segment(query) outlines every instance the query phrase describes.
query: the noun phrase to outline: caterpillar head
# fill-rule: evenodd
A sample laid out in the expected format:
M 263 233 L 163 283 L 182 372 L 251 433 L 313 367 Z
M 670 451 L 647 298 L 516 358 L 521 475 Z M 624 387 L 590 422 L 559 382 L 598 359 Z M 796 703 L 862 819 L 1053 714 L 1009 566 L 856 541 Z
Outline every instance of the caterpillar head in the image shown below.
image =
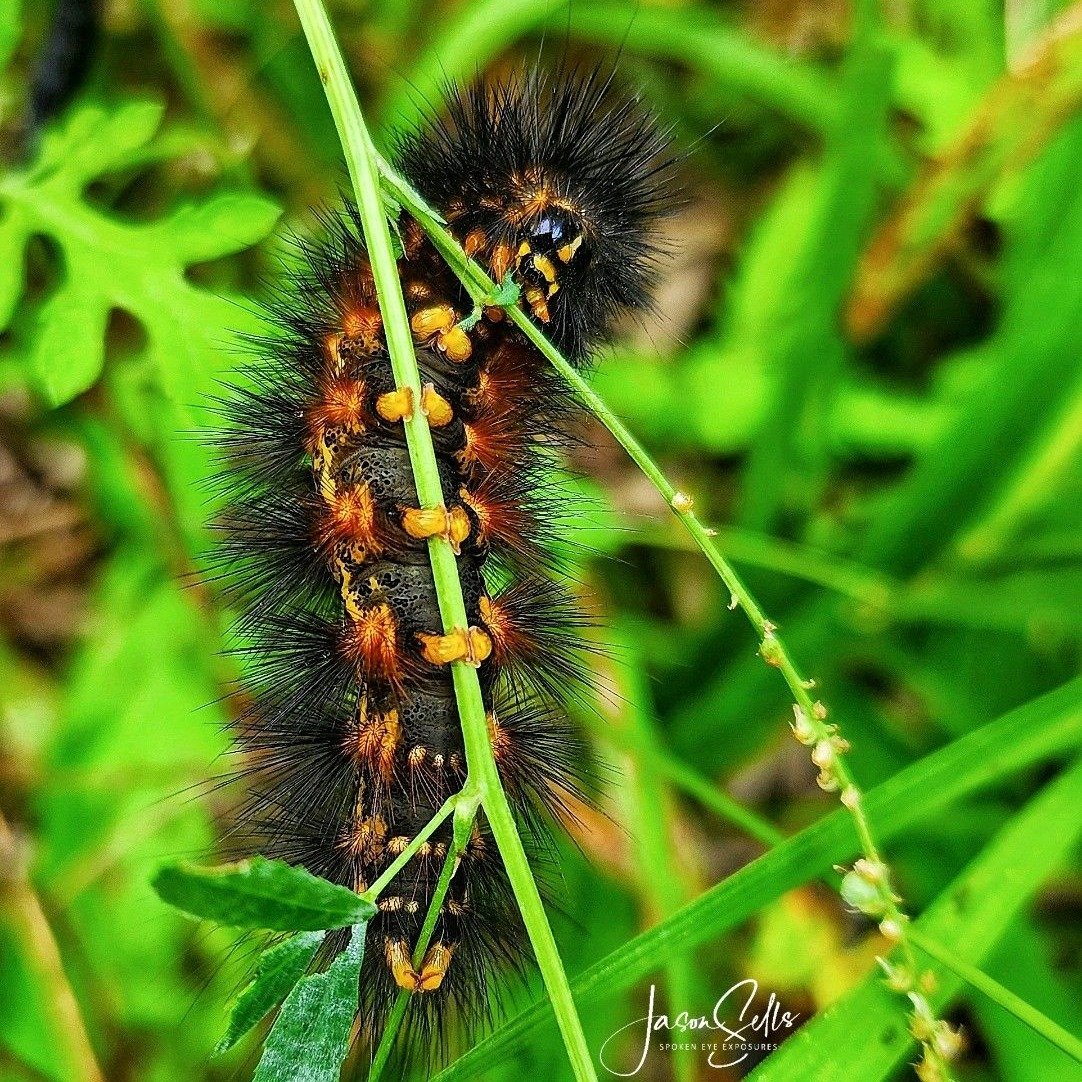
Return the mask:
M 470 254 L 485 262 L 498 282 L 510 273 L 519 286 L 529 312 L 554 343 L 573 360 L 580 360 L 610 333 L 614 320 L 623 312 L 648 307 L 659 253 L 653 236 L 657 220 L 672 208 L 673 158 L 666 133 L 635 98 L 618 99 L 597 69 L 585 77 L 551 78 L 535 70 L 503 83 L 451 91 L 446 122 L 433 120 L 401 141 L 399 159 L 406 176 L 443 214 Z

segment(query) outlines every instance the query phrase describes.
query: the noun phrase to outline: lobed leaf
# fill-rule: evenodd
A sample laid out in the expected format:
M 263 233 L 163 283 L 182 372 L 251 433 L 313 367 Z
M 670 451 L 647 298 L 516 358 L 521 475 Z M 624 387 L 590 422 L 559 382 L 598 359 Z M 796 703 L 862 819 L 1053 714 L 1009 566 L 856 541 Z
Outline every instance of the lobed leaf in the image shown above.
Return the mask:
M 42 234 L 55 240 L 62 263 L 61 283 L 37 313 L 37 328 L 27 358 L 28 373 L 50 405 L 62 405 L 90 387 L 101 374 L 104 360 L 104 331 L 112 309 L 126 311 L 145 328 L 161 382 L 171 399 L 183 410 L 197 398 L 205 377 L 219 367 L 212 355 L 220 350 L 227 328 L 238 323 L 238 312 L 185 279 L 187 266 L 234 253 L 265 237 L 278 219 L 279 207 L 261 195 L 232 193 L 180 208 L 162 220 L 151 223 L 123 221 L 82 198 L 86 187 L 110 172 L 142 166 L 161 123 L 163 107 L 155 101 L 129 101 L 111 110 L 88 104 L 73 110 L 44 136 L 36 158 L 26 169 L 9 173 L 0 183 L 0 328 L 8 327 L 23 288 L 23 252 L 31 236 Z

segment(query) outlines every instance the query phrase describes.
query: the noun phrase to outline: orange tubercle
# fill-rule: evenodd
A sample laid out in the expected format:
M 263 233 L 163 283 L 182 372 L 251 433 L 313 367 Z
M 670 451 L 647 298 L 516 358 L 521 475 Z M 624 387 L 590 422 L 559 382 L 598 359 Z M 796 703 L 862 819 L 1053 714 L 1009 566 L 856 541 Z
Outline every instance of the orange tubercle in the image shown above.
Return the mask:
M 452 421 L 454 414 L 450 402 L 436 391 L 434 384 L 427 383 L 422 387 L 421 404 L 421 411 L 427 418 L 431 427 L 444 427 Z
M 365 384 L 363 380 L 339 376 L 326 381 L 322 386 L 318 403 L 313 409 L 314 417 L 326 425 L 343 427 L 352 432 L 363 431 Z
M 453 308 L 445 304 L 441 304 L 418 309 L 411 318 L 410 324 L 415 336 L 422 340 L 426 340 L 437 334 L 445 334 L 454 327 L 457 318 Z
M 491 655 L 493 647 L 492 639 L 480 627 L 472 626 L 468 629 L 456 628 L 446 634 L 417 633 L 417 637 L 422 645 L 422 656 L 431 664 L 444 665 L 459 661 L 463 661 L 474 667 L 478 666 Z
M 378 397 L 375 404 L 376 412 L 385 420 L 391 423 L 412 419 L 413 413 L 413 393 L 411 387 L 403 387 L 391 392 L 386 392 Z
M 457 363 L 462 363 L 469 359 L 473 351 L 472 343 L 468 334 L 462 327 L 455 325 L 445 332 L 438 335 L 437 340 L 437 347 L 446 354 L 449 359 Z
M 460 546 L 469 536 L 471 523 L 466 512 L 461 506 L 456 506 L 449 510 L 443 507 L 426 509 L 404 509 L 402 516 L 403 528 L 408 535 L 418 540 L 438 536 L 448 541 L 456 555 L 460 553 Z
M 329 519 L 323 524 L 324 541 L 339 541 L 371 548 L 374 544 L 375 520 L 375 505 L 369 488 L 365 483 L 335 488 L 328 496 Z
M 387 678 L 395 678 L 398 674 L 397 639 L 397 624 L 393 613 L 387 604 L 381 603 L 351 614 L 352 618 L 345 636 L 344 645 L 348 656 L 359 662 L 367 672 L 380 674 Z

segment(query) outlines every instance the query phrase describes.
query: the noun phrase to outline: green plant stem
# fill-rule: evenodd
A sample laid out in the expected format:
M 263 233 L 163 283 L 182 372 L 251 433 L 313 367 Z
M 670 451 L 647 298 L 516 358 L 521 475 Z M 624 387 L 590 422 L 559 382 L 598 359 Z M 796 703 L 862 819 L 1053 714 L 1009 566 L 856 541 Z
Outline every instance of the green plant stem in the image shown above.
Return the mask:
M 469 839 L 479 804 L 467 786 L 461 793 L 451 799 L 455 813 L 453 837 L 414 950 L 413 963 L 415 970 L 421 966 L 452 879 L 457 869 L 459 859 Z M 401 990 L 397 995 L 369 1071 L 368 1082 L 378 1082 L 391 1054 L 396 1036 L 408 1006 L 411 994 Z
M 294 0 L 337 127 L 353 185 L 384 326 L 385 336 L 396 387 L 410 389 L 417 404 L 421 399 L 421 382 L 381 191 L 377 157 L 327 15 L 320 0 Z M 452 664 L 452 675 L 462 729 L 470 783 L 474 785 L 503 861 L 547 989 L 576 1078 L 582 1082 L 594 1082 L 596 1075 L 555 941 L 511 810 L 501 784 L 488 733 L 485 708 L 476 669 L 461 661 Z M 431 435 L 425 414 L 419 408 L 403 423 L 420 506 L 427 509 L 445 505 Z M 446 633 L 469 626 L 455 555 L 446 539 L 432 538 L 428 545 L 438 603 Z
M 76 1082 L 103 1082 L 103 1076 L 96 1060 L 78 1002 L 66 974 L 57 942 L 39 898 L 27 876 L 24 859 L 5 818 L 0 814 L 0 918 L 4 918 L 15 938 L 21 945 L 28 963 L 39 979 L 51 1030 L 66 1077 Z
M 767 663 L 778 669 L 792 693 L 798 721 L 803 718 L 812 736 L 805 742 L 830 752 L 829 771 L 822 769 L 823 788 L 839 790 L 855 825 L 865 861 L 882 870 L 880 928 L 893 939 L 910 971 L 916 973 L 915 955 L 907 937 L 909 921 L 891 887 L 889 872 L 874 838 L 863 805 L 863 796 L 842 754 L 849 747 L 837 737 L 836 727 L 827 723 L 825 706 L 809 696 L 815 682 L 802 677 L 777 633 L 777 626 L 769 619 L 715 543 L 715 534 L 696 517 L 692 499 L 672 484 L 655 461 L 603 399 L 549 341 L 517 303 L 505 307 L 506 314 L 566 380 L 589 410 L 602 422 L 671 507 L 730 592 L 733 604 L 744 612 L 759 639 L 759 653 Z M 420 224 L 479 306 L 497 294 L 497 286 L 479 265 L 469 257 L 445 227 L 440 216 L 383 158 L 379 162 L 385 188 Z M 943 1064 L 935 1049 L 925 1044 L 925 1054 Z
M 936 940 L 913 927 L 908 936 L 913 945 L 951 971 L 957 976 L 1031 1028 L 1035 1032 L 1060 1049 L 1077 1062 L 1082 1063 L 1082 1040 L 1076 1037 L 981 970 L 960 958 Z
M 392 863 L 361 896 L 375 904 L 381 893 L 443 821 L 455 810 L 460 794 L 456 794 L 447 799 L 428 822 L 411 840 L 407 846 Z

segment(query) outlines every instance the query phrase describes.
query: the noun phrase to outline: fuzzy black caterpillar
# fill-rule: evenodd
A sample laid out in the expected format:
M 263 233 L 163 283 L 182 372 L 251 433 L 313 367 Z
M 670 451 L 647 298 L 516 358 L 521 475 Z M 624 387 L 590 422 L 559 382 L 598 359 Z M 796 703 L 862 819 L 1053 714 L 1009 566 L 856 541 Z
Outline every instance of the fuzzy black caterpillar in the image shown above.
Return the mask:
M 259 358 L 224 401 L 220 572 L 241 614 L 236 630 L 249 664 L 237 727 L 250 796 L 237 815 L 235 847 L 286 860 L 363 892 L 465 780 L 466 767 L 450 665 L 463 660 L 478 668 L 497 768 L 527 834 L 543 845 L 546 824 L 578 790 L 582 749 L 559 704 L 581 671 L 576 652 L 580 619 L 546 546 L 561 509 L 546 480 L 547 452 L 566 433 L 573 403 L 544 359 L 498 307 L 471 322 L 472 301 L 413 220 L 398 222 L 404 250 L 399 266 L 424 388 L 419 402 L 392 382 L 378 303 L 354 211 L 328 216 L 318 240 L 300 242 L 305 269 L 269 307 L 281 332 L 262 343 Z M 574 362 L 582 364 L 623 312 L 646 306 L 656 263 L 651 228 L 665 208 L 671 169 L 666 136 L 634 100 L 617 100 L 601 75 L 554 80 L 533 72 L 507 83 L 452 93 L 446 117 L 402 139 L 397 158 L 401 171 L 444 216 L 455 237 L 502 282 L 510 274 L 531 317 Z M 450 1012 L 468 1028 L 488 1015 L 497 992 L 490 974 L 523 962 L 524 934 L 495 846 L 480 822 L 455 872 L 427 953 L 415 969 L 412 954 L 451 839 L 449 823 L 434 833 L 382 894 L 370 929 L 361 983 L 361 1034 L 374 1045 L 399 988 L 411 991 L 414 1031 L 442 1039 Z M 426 414 L 438 456 L 445 508 L 419 509 L 401 422 L 416 409 Z M 470 627 L 444 635 L 426 545 L 437 534 L 455 547 Z

